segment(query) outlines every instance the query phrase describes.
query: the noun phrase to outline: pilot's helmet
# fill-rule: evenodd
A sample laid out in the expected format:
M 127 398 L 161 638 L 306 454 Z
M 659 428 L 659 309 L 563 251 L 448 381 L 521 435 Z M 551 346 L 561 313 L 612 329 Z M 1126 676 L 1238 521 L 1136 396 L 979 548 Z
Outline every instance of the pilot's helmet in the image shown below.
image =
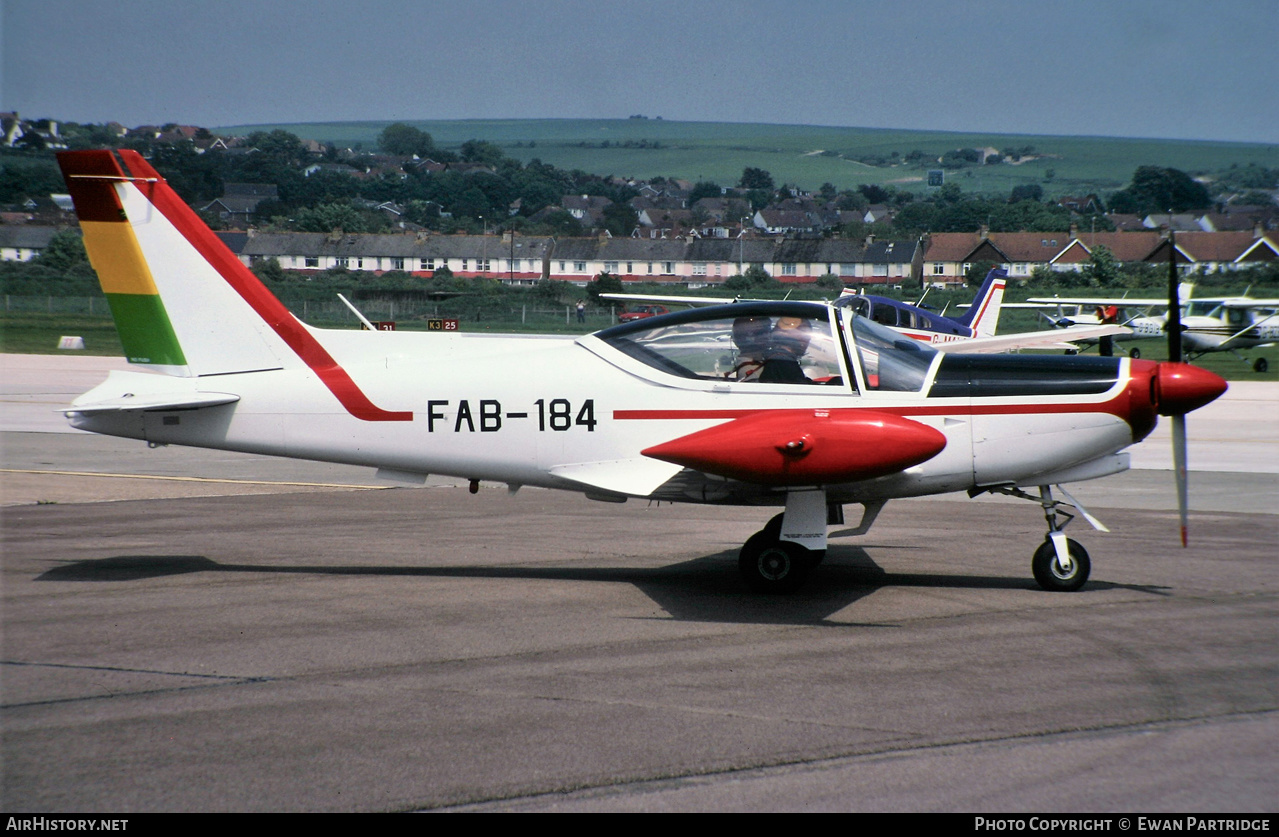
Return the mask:
M 732 327 L 733 341 L 741 352 L 749 354 L 761 352 L 767 347 L 769 335 L 771 331 L 771 320 L 765 316 L 743 316 L 735 319 Z
M 812 335 L 812 327 L 809 319 L 801 317 L 788 316 L 779 319 L 773 331 L 772 338 L 772 344 L 774 348 L 782 350 L 796 357 L 802 356 L 807 349 Z

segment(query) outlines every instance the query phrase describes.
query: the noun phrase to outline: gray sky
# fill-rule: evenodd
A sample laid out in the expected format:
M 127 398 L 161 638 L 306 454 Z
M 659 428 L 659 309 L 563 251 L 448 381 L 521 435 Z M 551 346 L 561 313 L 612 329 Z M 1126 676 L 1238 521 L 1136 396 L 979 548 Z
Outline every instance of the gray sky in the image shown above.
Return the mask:
M 213 126 L 271 122 L 503 118 L 620 118 L 639 113 L 666 119 L 1279 142 L 1278 0 L 776 0 L 614 2 L 610 0 L 311 0 L 0 0 L 0 110 L 80 122 L 179 123 Z

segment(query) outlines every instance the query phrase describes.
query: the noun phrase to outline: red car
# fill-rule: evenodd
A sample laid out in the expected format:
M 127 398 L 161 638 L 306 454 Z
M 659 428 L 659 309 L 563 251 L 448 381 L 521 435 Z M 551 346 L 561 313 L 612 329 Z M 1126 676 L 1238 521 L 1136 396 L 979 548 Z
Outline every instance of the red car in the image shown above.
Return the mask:
M 630 310 L 619 315 L 619 322 L 628 322 L 668 313 L 670 312 L 665 306 L 654 304 L 647 304 L 635 306 Z

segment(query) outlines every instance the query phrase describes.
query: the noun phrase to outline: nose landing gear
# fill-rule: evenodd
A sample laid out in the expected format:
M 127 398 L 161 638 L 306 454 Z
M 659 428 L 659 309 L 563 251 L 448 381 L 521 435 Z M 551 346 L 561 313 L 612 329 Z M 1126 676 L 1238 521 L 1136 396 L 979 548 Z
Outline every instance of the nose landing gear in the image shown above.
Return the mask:
M 1054 500 L 1050 485 L 1040 485 L 1038 498 L 1014 486 L 995 486 L 981 489 L 1036 502 L 1043 508 L 1048 529 L 1044 542 L 1037 548 L 1032 558 L 1032 574 L 1039 585 L 1045 590 L 1052 592 L 1071 592 L 1079 590 L 1087 582 L 1091 569 L 1090 555 L 1080 543 L 1065 536 L 1062 530 L 1076 516 L 1067 508 L 1072 508 L 1081 515 L 1097 530 L 1105 532 L 1110 531 L 1085 510 L 1080 503 L 1058 484 L 1057 489 L 1066 497 L 1067 501 Z

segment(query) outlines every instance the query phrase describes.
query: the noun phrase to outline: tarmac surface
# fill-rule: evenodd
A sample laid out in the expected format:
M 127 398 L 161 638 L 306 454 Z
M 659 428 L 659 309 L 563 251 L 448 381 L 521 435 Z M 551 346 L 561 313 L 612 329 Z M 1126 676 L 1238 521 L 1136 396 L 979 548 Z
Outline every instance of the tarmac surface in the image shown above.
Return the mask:
M 448 479 L 420 488 L 388 488 L 366 469 L 173 448 L 70 432 L 54 410 L 102 379 L 110 359 L 1 357 L 0 420 L 3 555 L 0 561 L 0 806 L 12 813 L 187 811 L 705 811 L 1274 812 L 1279 806 L 1273 755 L 1279 747 L 1279 385 L 1246 383 L 1191 417 L 1191 547 L 1179 547 L 1171 473 L 1160 468 L 1167 436 L 1136 446 L 1133 471 L 1069 488 L 1112 532 L 1104 535 L 1077 520 L 1068 531 L 1093 553 L 1092 580 L 1077 594 L 1049 594 L 1034 585 L 1028 563 L 1045 529 L 1038 506 L 1004 498 L 951 497 L 890 502 L 868 536 L 837 541 L 804 590 L 787 597 L 748 594 L 736 572 L 736 548 L 771 515 L 765 509 L 597 504 L 573 494 L 485 486 L 476 496 Z

